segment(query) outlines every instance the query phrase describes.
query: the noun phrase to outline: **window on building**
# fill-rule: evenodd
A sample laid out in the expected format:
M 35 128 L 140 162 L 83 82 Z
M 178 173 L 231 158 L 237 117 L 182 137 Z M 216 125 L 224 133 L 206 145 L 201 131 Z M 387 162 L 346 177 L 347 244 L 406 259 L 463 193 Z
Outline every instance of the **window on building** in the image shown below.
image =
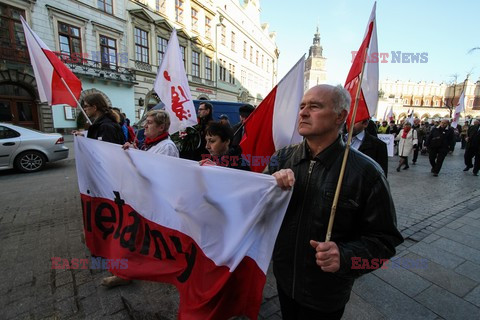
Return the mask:
M 210 80 L 212 80 L 212 60 L 209 56 L 205 56 L 205 79 Z
M 159 36 L 157 36 L 157 42 L 158 62 L 158 66 L 160 66 L 165 54 L 168 43 L 168 40 L 163 38 Z
M 145 31 L 139 28 L 135 28 L 134 32 L 135 46 L 135 57 L 136 61 L 144 62 L 145 63 L 149 63 L 149 54 L 148 37 L 148 33 Z
M 263 70 L 264 66 L 264 54 L 262 54 L 261 59 L 261 67 Z
M 157 12 L 160 12 L 165 13 L 165 6 L 166 0 L 156 0 L 156 7 L 155 7 Z
M 108 37 L 106 36 L 100 35 L 100 43 L 101 59 L 102 67 L 111 68 L 115 68 L 117 64 L 117 53 L 116 40 Z
M 434 106 L 438 106 L 438 101 L 437 99 L 434 103 Z
M 192 28 L 193 29 L 191 30 L 198 31 L 198 11 L 196 9 L 192 8 L 191 11 Z
M 22 24 L 21 23 L 20 16 L 26 17 L 24 11 L 7 5 L 3 3 L 0 3 L 0 46 L 3 48 L 0 51 L 0 57 L 12 60 L 25 62 L 28 61 L 28 53 Z
M 179 22 L 183 22 L 184 0 L 175 0 L 175 13 L 176 21 Z
M 415 105 L 418 106 L 419 105 L 419 101 L 417 98 L 415 101 Z
M 211 38 L 211 18 L 207 17 L 205 17 L 205 34 L 206 38 Z
M 229 64 L 229 81 L 231 84 L 235 84 L 235 65 L 231 64 Z
M 198 52 L 192 51 L 192 75 L 196 77 L 200 77 L 200 55 Z
M 427 106 L 429 105 L 429 100 L 425 100 L 424 104 Z
M 408 103 L 408 99 L 404 99 L 404 104 L 407 105 Z
M 232 51 L 236 51 L 235 48 L 235 34 L 232 30 L 231 35 L 231 49 Z
M 246 59 L 247 59 L 247 43 L 245 40 L 243 43 L 243 58 Z
M 182 55 L 182 59 L 184 63 L 184 67 L 186 71 L 186 47 L 181 45 L 180 46 L 181 53 Z
M 267 58 L 267 67 L 266 71 L 269 72 L 270 72 L 270 59 Z
M 219 79 L 223 81 L 226 81 L 226 72 L 225 61 L 221 59 L 219 61 Z
M 256 54 L 255 62 L 256 66 L 259 66 L 259 52 L 257 49 Z
M 247 71 L 243 70 L 241 72 L 241 84 L 244 86 L 246 86 L 246 72 Z
M 110 0 L 97 0 L 97 8 L 107 13 L 112 14 L 113 14 L 113 9 L 112 2 L 114 1 Z
M 226 26 L 222 25 L 221 28 L 221 43 L 222 45 L 226 45 Z
M 253 46 L 250 46 L 250 60 L 249 58 L 250 62 L 253 62 Z
M 58 25 L 59 41 L 60 52 L 67 55 L 71 57 L 78 56 L 76 57 L 81 57 L 82 50 L 80 28 L 73 26 L 67 24 L 59 21 Z

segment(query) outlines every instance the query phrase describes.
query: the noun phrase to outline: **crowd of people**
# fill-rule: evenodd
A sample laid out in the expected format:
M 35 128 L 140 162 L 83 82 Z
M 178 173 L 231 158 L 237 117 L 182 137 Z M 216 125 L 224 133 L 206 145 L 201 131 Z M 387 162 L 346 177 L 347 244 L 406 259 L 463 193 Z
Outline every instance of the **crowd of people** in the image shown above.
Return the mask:
M 452 154 L 455 148 L 457 142 L 461 142 L 461 149 L 465 150 L 464 157 L 465 167 L 464 171 L 468 171 L 473 168 L 473 175 L 477 177 L 480 169 L 480 132 L 479 126 L 480 120 L 476 119 L 466 122 L 462 125 L 458 124 L 456 127 L 452 127 L 449 120 L 445 119 L 437 121 L 432 120 L 429 122 L 415 118 L 412 123 L 406 119 L 397 124 L 392 120 L 388 125 L 388 121 L 377 122 L 377 133 L 382 134 L 393 134 L 395 137 L 395 152 L 399 157 L 399 164 L 396 169 L 399 173 L 402 168 L 405 170 L 409 168 L 408 158 L 413 152 L 412 165 L 416 164 L 419 154 L 429 155 L 428 156 L 433 176 L 437 177 L 448 154 Z
M 298 113 L 298 133 L 304 138 L 302 143 L 281 148 L 273 155 L 278 161 L 267 166 L 263 173 L 274 176 L 279 187 L 286 190 L 293 188 L 292 196 L 276 240 L 272 259 L 283 319 L 340 319 L 343 315 L 355 278 L 375 268 L 353 268 L 353 259 L 388 259 L 395 255 L 395 247 L 404 241 L 396 226 L 396 213 L 387 179 L 388 167 L 386 144 L 377 138 L 377 134 L 394 134 L 399 160 L 397 171 L 410 168 L 408 160 L 413 151 L 412 165 L 416 164 L 419 153 L 428 153 L 433 175 L 438 176 L 446 155 L 454 149 L 456 133 L 447 120 L 430 123 L 416 119 L 412 123 L 405 121 L 398 124 L 384 121 L 377 126 L 370 120 L 361 121 L 354 126 L 350 153 L 348 157 L 331 240 L 324 241 L 344 152 L 346 148 L 342 131 L 350 108 L 351 100 L 349 93 L 342 86 L 318 85 L 305 92 Z M 108 107 L 105 98 L 99 94 L 92 94 L 83 98 L 82 105 L 93 123 L 88 129 L 88 138 L 120 144 L 125 149 L 136 149 L 198 161 L 201 166 L 222 166 L 249 171 L 249 164 L 241 159 L 240 141 L 245 129 L 244 122 L 255 109 L 249 105 L 242 106 L 239 111 L 241 121 L 232 127 L 226 114 L 214 119 L 212 106 L 209 102 L 200 103 L 198 110 L 198 123 L 191 132 L 201 135 L 197 147 L 183 154 L 169 136 L 170 119 L 167 112 L 160 110 L 149 111 L 143 125 L 145 140 L 140 142 L 129 134 L 127 119 L 120 117 L 120 113 Z M 473 174 L 478 175 L 480 163 L 480 122 L 476 120 L 460 128 L 457 135 L 464 141 L 466 172 L 473 167 Z M 130 283 L 130 280 L 113 276 L 104 279 L 104 285 L 111 287 Z M 127 130 L 121 130 L 127 124 Z

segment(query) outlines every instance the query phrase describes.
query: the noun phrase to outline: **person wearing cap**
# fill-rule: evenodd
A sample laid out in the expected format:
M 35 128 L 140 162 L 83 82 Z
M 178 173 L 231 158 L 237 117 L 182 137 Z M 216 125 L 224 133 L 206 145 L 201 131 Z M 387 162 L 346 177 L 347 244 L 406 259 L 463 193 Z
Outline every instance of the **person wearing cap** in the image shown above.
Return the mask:
M 255 109 L 252 105 L 247 104 L 242 106 L 239 109 L 240 122 L 233 126 L 234 136 L 232 142 L 232 147 L 237 146 L 239 145 L 242 139 L 244 132 L 244 123 L 245 121 Z
M 231 125 L 229 121 L 229 117 L 225 114 L 223 114 L 218 117 L 220 123 L 224 124 L 230 127 L 231 127 Z

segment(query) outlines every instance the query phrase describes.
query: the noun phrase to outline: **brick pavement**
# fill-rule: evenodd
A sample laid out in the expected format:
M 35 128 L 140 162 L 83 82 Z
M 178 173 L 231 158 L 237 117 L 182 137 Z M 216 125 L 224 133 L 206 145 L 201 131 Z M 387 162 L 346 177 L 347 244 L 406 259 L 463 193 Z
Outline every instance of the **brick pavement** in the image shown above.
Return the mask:
M 51 270 L 51 257 L 74 258 L 88 258 L 89 253 L 80 240 L 82 223 L 73 151 L 68 160 L 47 165 L 46 170 L 32 174 L 20 174 L 14 171 L 0 171 L 0 197 L 2 205 L 0 209 L 0 319 L 89 319 L 100 318 L 123 319 L 175 319 L 178 306 L 178 294 L 173 286 L 136 280 L 132 285 L 108 290 L 100 286 L 100 282 L 107 272 L 94 270 Z M 427 268 L 393 268 L 376 271 L 357 280 L 343 319 L 455 319 L 480 318 L 480 179 L 462 171 L 462 152 L 457 148 L 453 155 L 447 157 L 439 177 L 431 177 L 427 158 L 420 156 L 418 165 L 398 173 L 394 171 L 397 159 L 391 159 L 389 180 L 396 206 L 399 228 L 407 239 L 398 249 L 397 256 L 406 259 L 427 259 Z M 259 319 L 281 319 L 274 278 L 269 271 Z

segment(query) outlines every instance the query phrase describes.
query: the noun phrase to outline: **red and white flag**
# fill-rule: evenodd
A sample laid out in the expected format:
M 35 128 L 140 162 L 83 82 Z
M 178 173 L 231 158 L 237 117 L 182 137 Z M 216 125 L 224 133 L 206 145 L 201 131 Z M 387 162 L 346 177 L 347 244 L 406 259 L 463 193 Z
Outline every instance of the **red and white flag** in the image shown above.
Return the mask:
M 456 106 L 455 111 L 454 117 L 451 126 L 454 128 L 456 128 L 458 124 L 458 122 L 460 118 L 460 114 L 463 112 L 465 112 L 465 98 L 464 91 L 462 91 L 462 93 Z
M 26 22 L 22 16 L 21 20 L 35 77 L 40 99 L 43 102 L 47 102 L 51 105 L 62 104 L 67 104 L 73 107 L 77 107 L 77 104 L 72 95 L 73 94 L 78 101 L 82 90 L 81 82 L 73 73 L 46 45 L 31 29 Z M 63 78 L 71 91 L 71 94 L 61 80 Z
M 171 122 L 169 133 L 171 134 L 197 124 L 197 117 L 191 94 L 179 44 L 176 29 L 173 29 L 164 57 L 160 66 L 159 65 L 157 76 L 154 85 L 154 90 L 165 105 L 165 109 L 169 114 Z
M 179 319 L 228 319 L 234 316 L 244 315 L 251 319 L 256 319 L 260 308 L 267 270 L 271 259 L 274 244 L 292 193 L 278 188 L 275 177 L 217 166 L 200 166 L 195 162 L 132 149 L 126 151 L 117 145 L 83 137 L 75 137 L 75 145 L 77 174 L 82 203 L 86 244 L 93 255 L 109 259 L 110 271 L 124 278 L 174 283 L 180 294 Z
M 393 107 L 392 105 L 390 108 L 389 114 L 388 112 L 387 118 L 389 122 L 394 120 Z
M 355 123 L 357 123 L 370 118 L 377 111 L 378 98 L 379 76 L 379 70 L 378 61 L 379 63 L 376 24 L 376 2 L 372 9 L 371 15 L 369 19 L 363 41 L 356 55 L 346 80 L 345 87 L 350 93 L 351 97 L 351 105 L 350 112 L 347 119 L 347 125 L 350 125 L 355 102 L 356 95 L 363 63 L 366 60 L 357 112 L 355 119 Z
M 245 133 L 240 144 L 242 151 L 242 155 L 250 164 L 252 171 L 258 172 L 262 172 L 270 160 L 275 151 L 288 145 L 298 143 L 302 141 L 302 137 L 298 134 L 298 120 L 299 106 L 303 95 L 304 83 L 304 76 L 305 56 L 303 56 L 277 85 L 271 91 L 248 118 L 245 123 Z

